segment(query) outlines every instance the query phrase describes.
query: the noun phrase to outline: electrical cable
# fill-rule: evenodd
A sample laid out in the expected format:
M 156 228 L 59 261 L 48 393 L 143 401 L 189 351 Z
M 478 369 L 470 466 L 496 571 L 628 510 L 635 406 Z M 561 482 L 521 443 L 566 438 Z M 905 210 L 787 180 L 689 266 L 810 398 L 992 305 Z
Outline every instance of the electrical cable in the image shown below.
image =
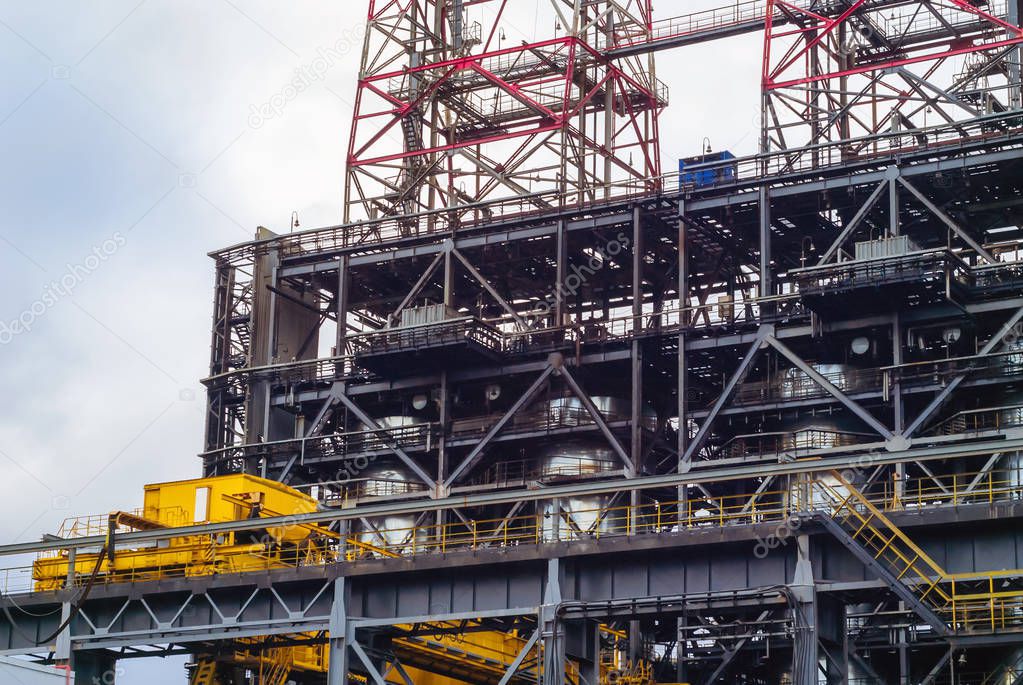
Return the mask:
M 102 565 L 107 555 L 107 548 L 105 545 L 97 557 L 96 564 L 80 597 L 72 607 L 68 616 L 52 634 L 39 641 L 25 633 L 17 624 L 5 601 L 0 608 L 10 623 L 13 630 L 19 634 L 22 638 L 36 646 L 41 646 L 49 644 L 69 626 L 72 620 L 78 616 L 84 603 L 88 597 L 98 576 Z

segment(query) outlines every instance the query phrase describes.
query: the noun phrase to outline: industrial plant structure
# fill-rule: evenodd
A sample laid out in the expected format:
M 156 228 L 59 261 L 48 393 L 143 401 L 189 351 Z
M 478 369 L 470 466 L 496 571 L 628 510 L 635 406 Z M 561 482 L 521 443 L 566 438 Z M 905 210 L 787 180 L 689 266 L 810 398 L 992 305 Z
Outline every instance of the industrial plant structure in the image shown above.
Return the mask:
M 2 546 L 3 555 L 38 553 L 31 584 L 4 590 L 0 651 L 71 664 L 81 683 L 110 675 L 117 658 L 192 653 L 191 683 L 459 685 L 665 683 L 1010 685 L 1023 682 L 1023 125 L 1020 0 L 748 0 L 666 20 L 682 4 L 644 0 L 545 0 L 557 29 L 543 41 L 505 40 L 505 0 L 370 0 L 347 166 L 343 225 L 278 235 L 262 228 L 254 241 L 217 251 L 205 448 L 199 480 L 149 486 L 144 510 L 86 520 L 38 543 Z M 763 33 L 761 152 L 745 158 L 707 149 L 664 168 L 658 128 L 669 98 L 654 69 L 656 53 L 752 32 Z

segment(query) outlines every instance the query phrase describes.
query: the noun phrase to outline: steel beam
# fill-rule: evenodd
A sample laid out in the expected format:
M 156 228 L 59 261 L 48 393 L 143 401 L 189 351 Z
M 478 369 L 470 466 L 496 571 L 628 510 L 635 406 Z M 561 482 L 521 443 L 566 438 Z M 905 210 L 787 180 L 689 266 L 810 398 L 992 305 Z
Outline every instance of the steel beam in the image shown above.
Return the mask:
M 747 376 L 761 350 L 767 345 L 767 340 L 774 334 L 774 327 L 768 324 L 763 324 L 758 331 L 755 342 L 751 345 L 746 354 L 723 388 L 722 392 L 715 402 L 710 412 L 701 424 L 697 433 L 685 451 L 683 461 L 690 464 L 694 456 L 702 446 L 709 434 L 714 421 L 720 412 L 730 400 L 735 391 Z
M 118 536 L 118 545 L 127 547 L 140 542 L 249 530 L 259 528 L 308 524 L 329 524 L 339 521 L 440 510 L 546 500 L 556 497 L 567 498 L 615 493 L 623 491 L 681 487 L 706 482 L 727 482 L 762 477 L 800 474 L 862 467 L 864 452 L 851 451 L 843 454 L 823 456 L 818 459 L 756 465 L 742 464 L 716 468 L 701 468 L 689 472 L 636 477 L 631 480 L 600 481 L 563 485 L 552 485 L 539 490 L 524 490 L 470 494 L 433 499 L 368 505 L 350 509 L 341 509 L 286 516 L 192 525 L 160 530 L 123 533 Z M 1002 439 L 941 445 L 870 453 L 870 463 L 879 466 L 908 461 L 926 461 L 989 455 L 994 451 L 1023 450 L 1023 437 L 1007 437 Z M 105 543 L 106 535 L 17 543 L 0 546 L 0 557 L 72 548 L 95 548 Z
M 514 416 L 531 402 L 555 370 L 553 366 L 548 364 L 538 377 L 498 421 L 490 428 L 486 434 L 465 458 L 451 472 L 443 483 L 445 490 L 457 482 L 475 466 L 482 457 L 484 451 L 493 440 Z
M 804 361 L 789 348 L 773 336 L 768 336 L 765 341 L 773 347 L 794 365 L 813 380 L 817 384 L 841 403 L 869 426 L 886 439 L 891 440 L 894 436 L 892 432 L 865 409 L 851 399 L 842 391 Z

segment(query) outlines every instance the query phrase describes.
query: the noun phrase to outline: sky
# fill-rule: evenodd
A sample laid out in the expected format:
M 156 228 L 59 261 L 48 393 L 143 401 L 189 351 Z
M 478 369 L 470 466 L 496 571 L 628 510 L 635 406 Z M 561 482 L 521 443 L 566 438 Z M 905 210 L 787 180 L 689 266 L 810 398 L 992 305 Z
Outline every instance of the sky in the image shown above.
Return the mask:
M 250 239 L 259 224 L 286 233 L 293 210 L 304 228 L 339 223 L 346 147 L 361 46 L 356 39 L 366 0 L 302 0 L 293 4 L 259 0 L 92 0 L 86 3 L 0 0 L 0 347 L 0 543 L 33 540 L 58 530 L 65 517 L 140 507 L 143 484 L 198 476 L 205 406 L 201 379 L 208 371 L 213 275 L 209 251 Z M 659 55 L 658 75 L 671 89 L 671 105 L 662 118 L 662 156 L 667 171 L 677 158 L 699 154 L 706 136 L 716 150 L 755 151 L 760 53 L 759 35 Z M 294 74 L 340 41 L 351 50 L 331 61 L 323 76 L 267 119 L 251 116 L 265 103 L 276 101 Z M 118 683 L 168 685 L 185 683 L 182 660 L 121 661 Z M 539 0 L 510 0 L 509 30 L 543 37 L 554 29 L 537 20 Z M 659 17 L 726 4 L 723 0 L 659 0 Z M 0 571 L 1 590 L 24 588 L 25 570 Z

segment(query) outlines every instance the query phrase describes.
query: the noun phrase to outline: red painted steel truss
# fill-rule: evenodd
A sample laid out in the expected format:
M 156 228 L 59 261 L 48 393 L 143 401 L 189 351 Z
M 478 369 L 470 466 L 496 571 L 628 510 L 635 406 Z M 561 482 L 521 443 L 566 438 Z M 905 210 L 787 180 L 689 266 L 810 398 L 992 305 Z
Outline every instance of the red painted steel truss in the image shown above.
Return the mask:
M 525 208 L 542 208 L 595 199 L 624 190 L 643 191 L 654 189 L 661 174 L 656 118 L 666 104 L 666 94 L 652 73 L 652 56 L 608 59 L 600 49 L 623 35 L 633 36 L 650 30 L 648 1 L 590 3 L 575 16 L 558 1 L 559 25 L 566 27 L 564 36 L 501 47 L 501 20 L 508 0 L 482 0 L 460 3 L 449 0 L 370 1 L 369 24 L 349 146 L 346 186 L 346 219 L 381 216 L 403 216 L 446 207 L 452 215 L 474 211 L 473 205 L 506 197 L 518 197 Z M 487 26 L 466 21 L 466 7 L 493 6 Z
M 846 152 L 853 154 L 869 151 L 872 136 L 888 133 L 919 132 L 927 127 L 994 113 L 1018 104 L 1018 59 L 1023 30 L 1004 19 L 1008 14 L 1007 0 L 984 2 L 961 0 L 854 0 L 850 2 L 768 0 L 762 79 L 764 98 L 764 148 L 771 150 L 787 150 L 839 140 L 858 139 Z M 917 142 L 926 142 L 922 133 Z

